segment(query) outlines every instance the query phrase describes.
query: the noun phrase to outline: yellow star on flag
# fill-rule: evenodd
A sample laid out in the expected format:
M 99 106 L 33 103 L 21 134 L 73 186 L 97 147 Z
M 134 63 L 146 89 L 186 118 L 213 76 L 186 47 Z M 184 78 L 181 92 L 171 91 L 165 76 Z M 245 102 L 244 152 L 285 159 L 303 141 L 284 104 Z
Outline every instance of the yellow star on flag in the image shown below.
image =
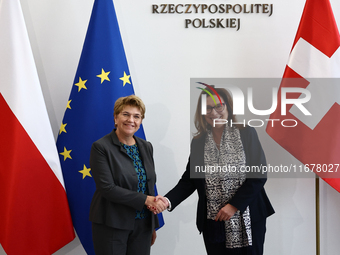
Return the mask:
M 69 100 L 67 104 L 66 109 L 71 109 L 71 108 L 70 104 L 72 100 Z
M 72 150 L 67 150 L 65 146 L 64 149 L 64 151 L 58 154 L 60 154 L 64 156 L 64 161 L 68 158 L 72 159 L 72 156 L 71 158 L 70 154 Z
M 60 128 L 59 135 L 63 132 L 67 133 L 65 128 L 67 124 L 68 123 L 64 124 L 62 123 Z
M 83 179 L 87 176 L 92 177 L 90 173 L 91 169 L 92 168 L 87 168 L 84 164 L 83 170 L 79 171 L 79 172 L 83 174 Z
M 86 88 L 85 83 L 88 81 L 86 80 L 83 81 L 79 76 L 79 82 L 74 85 L 77 86 L 78 86 L 78 92 L 82 89 L 87 89 L 87 86 Z
M 110 72 L 109 70 L 109 72 L 105 72 L 103 68 L 102 70 L 102 72 L 99 76 L 98 74 L 97 77 L 101 78 L 101 84 L 102 84 L 104 80 L 110 81 L 110 78 L 109 80 L 108 76 Z
M 124 87 L 126 83 L 127 83 L 131 84 L 130 80 L 129 80 L 131 75 L 126 75 L 125 71 L 124 74 L 124 76 L 120 78 L 118 79 L 120 79 L 124 82 L 123 85 Z

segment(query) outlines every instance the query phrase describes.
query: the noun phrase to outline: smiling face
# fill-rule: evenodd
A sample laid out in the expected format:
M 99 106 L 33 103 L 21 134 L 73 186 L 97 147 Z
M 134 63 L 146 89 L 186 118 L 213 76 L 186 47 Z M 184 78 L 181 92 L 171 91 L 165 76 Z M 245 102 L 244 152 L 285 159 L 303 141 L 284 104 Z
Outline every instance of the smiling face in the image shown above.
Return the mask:
M 119 114 L 115 115 L 114 117 L 115 125 L 117 130 L 116 133 L 124 137 L 132 137 L 134 134 L 139 128 L 142 122 L 142 116 L 141 112 L 138 107 L 127 105 L 126 105 Z
M 215 104 L 215 103 L 211 97 L 209 95 L 207 98 L 206 105 L 207 103 L 207 108 L 213 108 L 211 112 L 211 113 L 204 115 L 204 117 L 206 121 L 212 128 L 212 129 L 217 128 L 224 128 L 224 125 L 226 124 L 215 124 L 215 128 L 214 125 L 214 119 L 223 119 L 227 120 L 228 118 L 228 113 L 227 108 L 224 104 L 223 110 L 221 111 L 216 111 Z M 215 100 L 218 106 L 220 103 L 218 98 L 215 94 L 214 96 Z M 221 100 L 223 104 L 225 103 L 222 97 Z

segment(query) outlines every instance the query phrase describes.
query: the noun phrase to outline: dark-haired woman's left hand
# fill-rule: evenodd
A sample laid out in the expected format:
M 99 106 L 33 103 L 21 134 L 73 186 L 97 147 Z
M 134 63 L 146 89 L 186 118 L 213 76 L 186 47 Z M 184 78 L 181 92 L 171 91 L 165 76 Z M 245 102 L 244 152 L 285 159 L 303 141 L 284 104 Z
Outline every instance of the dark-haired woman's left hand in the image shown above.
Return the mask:
M 220 210 L 216 216 L 215 221 L 224 221 L 228 220 L 236 213 L 238 209 L 232 205 L 231 204 L 227 204 L 222 208 Z

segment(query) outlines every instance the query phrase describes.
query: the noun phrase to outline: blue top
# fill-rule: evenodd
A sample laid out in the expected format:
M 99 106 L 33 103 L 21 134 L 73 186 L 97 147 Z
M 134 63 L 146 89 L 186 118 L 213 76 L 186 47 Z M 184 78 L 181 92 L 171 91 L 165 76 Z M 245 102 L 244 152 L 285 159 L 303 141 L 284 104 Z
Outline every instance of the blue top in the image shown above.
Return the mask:
M 130 158 L 134 161 L 133 162 L 137 175 L 138 179 L 138 183 L 137 192 L 144 193 L 142 194 L 147 194 L 147 179 L 146 172 L 141 159 L 140 156 L 137 144 L 135 144 L 131 146 L 121 143 L 121 144 Z M 136 211 L 136 219 L 143 219 L 147 217 L 149 215 L 150 211 L 145 208 L 147 207 L 143 207 L 142 211 Z

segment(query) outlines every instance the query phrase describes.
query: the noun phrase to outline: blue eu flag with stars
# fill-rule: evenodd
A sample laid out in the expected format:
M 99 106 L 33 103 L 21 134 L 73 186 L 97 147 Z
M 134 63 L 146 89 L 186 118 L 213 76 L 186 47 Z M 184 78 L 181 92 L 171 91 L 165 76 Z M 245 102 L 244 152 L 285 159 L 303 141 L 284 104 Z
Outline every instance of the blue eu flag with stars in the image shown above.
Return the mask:
M 74 227 L 79 238 L 87 254 L 94 254 L 91 224 L 89 217 L 90 204 L 95 190 L 95 183 L 92 177 L 89 162 L 90 152 L 92 143 L 112 131 L 114 127 L 113 113 L 114 103 L 119 97 L 131 95 L 134 91 L 117 20 L 112 0 L 95 0 L 84 44 L 75 78 L 60 129 L 57 141 L 57 146 L 59 154 L 69 203 Z M 145 139 L 142 125 L 135 135 Z M 159 218 L 161 227 L 164 222 L 160 213 Z

